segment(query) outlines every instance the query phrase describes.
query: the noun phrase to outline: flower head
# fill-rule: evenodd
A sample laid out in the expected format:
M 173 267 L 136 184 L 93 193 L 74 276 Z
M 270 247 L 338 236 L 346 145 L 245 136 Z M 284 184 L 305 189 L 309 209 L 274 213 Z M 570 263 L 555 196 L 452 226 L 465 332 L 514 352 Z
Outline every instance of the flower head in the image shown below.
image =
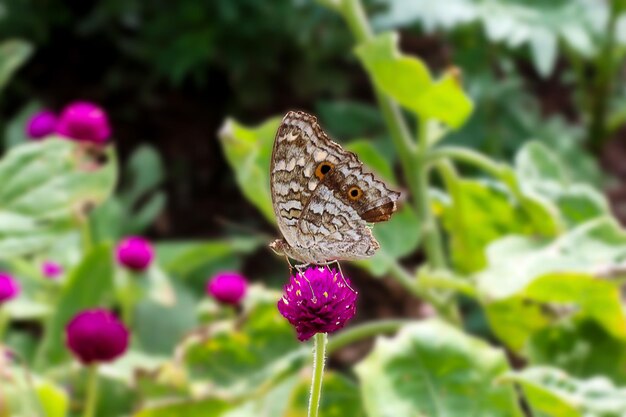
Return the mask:
M 246 278 L 235 272 L 222 272 L 214 276 L 208 283 L 206 289 L 208 294 L 216 298 L 218 301 L 229 304 L 238 305 L 246 293 L 248 284 Z
M 347 278 L 343 277 L 334 269 L 319 267 L 312 267 L 303 272 L 291 277 L 289 282 L 284 288 L 285 293 L 278 303 L 278 308 L 281 314 L 296 328 L 298 340 L 305 341 L 317 333 L 331 333 L 343 327 L 356 314 L 356 305 L 357 293 L 350 288 L 350 282 Z
M 95 309 L 91 310 L 86 310 L 77 314 L 69 323 L 66 327 L 66 345 L 81 362 L 86 365 L 96 362 L 109 362 L 124 354 L 128 347 L 129 335 L 128 331 L 124 325 L 109 311 L 102 309 Z
M 62 271 L 64 271 L 62 266 L 54 262 L 50 261 L 47 261 L 42 264 L 41 271 L 44 276 L 44 277 L 52 279 L 56 278 L 64 272 Z
M 48 110 L 44 110 L 34 114 L 28 121 L 26 127 L 26 132 L 29 137 L 35 139 L 39 139 L 54 133 L 57 127 L 58 118 L 57 118 L 56 114 Z
M 17 280 L 10 275 L 6 273 L 0 273 L 0 304 L 10 300 L 18 296 L 21 291 L 21 288 Z
M 117 259 L 120 264 L 134 271 L 143 271 L 149 267 L 154 257 L 154 251 L 150 243 L 146 240 L 140 237 L 134 236 L 126 238 L 119 243 L 116 250 Z
M 70 104 L 62 111 L 56 132 L 73 140 L 96 143 L 104 143 L 111 136 L 111 130 L 106 112 L 99 106 L 91 102 L 79 101 Z

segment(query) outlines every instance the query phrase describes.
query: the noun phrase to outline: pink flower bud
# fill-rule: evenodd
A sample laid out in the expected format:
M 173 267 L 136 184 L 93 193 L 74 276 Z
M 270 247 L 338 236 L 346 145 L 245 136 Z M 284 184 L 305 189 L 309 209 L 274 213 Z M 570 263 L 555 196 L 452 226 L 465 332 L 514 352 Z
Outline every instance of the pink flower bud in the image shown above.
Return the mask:
M 35 139 L 39 139 L 52 134 L 56 131 L 58 120 L 56 114 L 48 110 L 44 110 L 34 114 L 28 121 L 26 127 L 26 132 L 29 137 Z
M 18 296 L 21 291 L 21 288 L 17 280 L 10 275 L 6 273 L 0 273 L 0 304 L 8 301 L 13 299 Z
M 208 294 L 212 296 L 221 302 L 234 305 L 238 305 L 246 293 L 248 284 L 246 278 L 235 272 L 222 272 L 214 276 L 208 283 L 206 289 Z
M 154 257 L 154 251 L 150 243 L 141 237 L 132 236 L 126 238 L 119 243 L 117 247 L 117 261 L 123 266 L 135 271 L 143 271 L 149 267 Z
M 104 143 L 111 135 L 111 130 L 106 112 L 100 107 L 94 103 L 78 101 L 70 104 L 65 108 L 61 114 L 57 129 L 57 133 L 66 137 L 79 141 L 98 143 Z
M 87 365 L 97 362 L 109 362 L 124 354 L 128 348 L 129 338 L 129 333 L 125 326 L 109 311 L 102 309 L 94 309 L 81 312 L 75 316 L 66 327 L 66 342 L 67 346 L 80 362 Z

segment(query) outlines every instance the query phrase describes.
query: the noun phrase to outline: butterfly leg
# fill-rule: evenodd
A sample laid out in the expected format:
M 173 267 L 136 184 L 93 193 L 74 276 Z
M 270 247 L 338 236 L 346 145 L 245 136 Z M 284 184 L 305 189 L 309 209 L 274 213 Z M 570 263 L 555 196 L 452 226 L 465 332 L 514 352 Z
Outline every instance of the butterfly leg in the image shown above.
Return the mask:
M 345 278 L 339 262 L 338 260 L 332 260 L 334 261 L 330 261 L 323 264 L 321 265 L 327 266 L 330 272 L 330 265 L 334 263 L 335 264 L 336 264 L 339 271 L 341 277 L 344 282 L 344 283 L 352 292 L 357 293 L 350 285 Z

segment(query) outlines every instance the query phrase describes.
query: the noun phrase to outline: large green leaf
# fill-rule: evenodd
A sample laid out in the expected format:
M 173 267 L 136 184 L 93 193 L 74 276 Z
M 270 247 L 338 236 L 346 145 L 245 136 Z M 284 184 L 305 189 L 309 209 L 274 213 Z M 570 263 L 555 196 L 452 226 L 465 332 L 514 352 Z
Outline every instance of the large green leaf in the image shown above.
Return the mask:
M 18 39 L 14 39 L 0 43 L 0 93 L 12 76 L 25 62 L 31 55 L 33 51 L 32 45 L 26 41 Z
M 529 47 L 532 60 L 538 72 L 545 77 L 552 73 L 556 62 L 558 41 L 563 41 L 569 49 L 583 56 L 588 57 L 596 52 L 598 43 L 593 40 L 602 32 L 602 13 L 609 13 L 605 2 L 588 2 L 580 0 L 558 0 L 547 2 L 539 0 L 448 0 L 444 2 L 434 2 L 426 0 L 403 1 L 399 0 L 384 0 L 389 6 L 387 11 L 378 16 L 375 21 L 378 26 L 388 27 L 403 26 L 418 22 L 429 32 L 441 29 L 449 31 L 476 21 L 480 22 L 488 39 L 493 42 L 503 44 L 512 49 Z
M 450 191 L 452 198 L 450 202 L 442 207 L 442 214 L 443 224 L 451 236 L 451 246 L 453 260 L 457 269 L 464 272 L 472 272 L 482 269 L 486 264 L 486 249 L 489 244 L 502 237 L 511 234 L 550 236 L 554 234 L 556 228 L 549 210 L 540 200 L 534 200 L 527 196 L 513 195 L 502 183 L 473 180 L 458 180 Z
M 380 244 L 380 248 L 375 255 L 368 259 L 357 261 L 355 263 L 360 266 L 365 268 L 373 275 L 378 277 L 384 275 L 397 260 L 414 252 L 418 246 L 421 239 L 420 224 L 419 220 L 414 212 L 408 204 L 395 213 L 389 221 L 375 225 L 372 232 Z
M 98 204 L 105 200 L 113 190 L 117 175 L 115 157 L 112 149 L 106 151 L 107 162 L 101 166 L 95 167 L 94 162 L 84 146 L 71 141 L 60 139 L 50 139 L 40 142 L 26 144 L 12 148 L 0 162 L 0 258 L 8 258 L 32 253 L 46 249 L 58 238 L 69 231 L 76 229 L 77 219 L 84 215 L 83 210 Z
M 37 357 L 37 366 L 41 368 L 59 363 L 68 358 L 68 353 L 65 347 L 65 327 L 74 315 L 83 310 L 93 308 L 105 306 L 112 300 L 113 288 L 113 257 L 110 245 L 103 245 L 93 248 L 76 268 L 71 271 L 53 312 L 46 324 L 46 330 Z
M 236 270 L 240 269 L 243 255 L 249 254 L 267 242 L 263 239 L 252 237 L 199 241 L 172 241 L 156 244 L 156 252 L 160 265 L 168 275 L 184 281 L 198 292 L 203 291 L 207 278 L 218 272 L 225 270 Z
M 613 336 L 599 323 L 591 319 L 573 319 L 565 317 L 557 321 L 550 327 L 546 327 L 534 333 L 528 341 L 526 351 L 529 362 L 535 365 L 557 366 L 572 375 L 581 378 L 588 378 L 602 375 L 621 385 L 626 385 L 626 342 Z M 551 312 L 553 317 L 559 313 L 559 309 L 552 309 Z
M 29 374 L 27 370 L 13 366 L 3 368 L 3 374 L 0 378 L 0 383 L 2 387 L 0 391 L 0 416 L 25 417 L 39 415 L 43 411 L 46 417 L 64 417 L 68 415 L 69 407 L 69 398 L 67 392 L 61 387 L 49 380 L 36 375 Z
M 611 281 L 599 279 L 599 274 L 604 274 L 614 265 L 621 263 L 626 256 L 626 235 L 611 219 L 600 219 L 581 226 L 551 243 L 530 238 L 508 237 L 490 246 L 488 251 L 489 267 L 478 275 L 478 284 L 493 331 L 512 349 L 519 351 L 525 347 L 529 337 L 545 328 L 549 328 L 564 319 L 581 320 L 594 320 L 613 337 L 626 341 L 626 319 L 622 311 L 618 286 Z
M 517 154 L 515 163 L 517 179 L 527 194 L 537 194 L 553 202 L 558 208 L 562 220 L 567 226 L 572 227 L 593 219 L 610 214 L 608 203 L 602 194 L 588 184 L 576 183 L 571 179 L 576 177 L 568 169 L 567 164 L 562 160 L 544 144 L 534 141 L 528 141 Z M 573 165 L 571 169 L 578 169 Z
M 532 367 L 521 371 L 508 373 L 502 380 L 519 384 L 523 390 L 528 403 L 535 413 L 542 413 L 548 416 L 557 417 L 614 417 L 626 415 L 626 388 L 615 387 L 612 382 L 603 377 L 599 377 L 583 380 L 573 378 L 559 369 L 546 367 Z
M 464 92 L 460 83 L 453 74 L 447 74 L 437 81 L 433 81 L 425 64 L 419 59 L 403 55 L 397 48 L 397 33 L 385 33 L 358 46 L 356 50 L 358 55 L 376 86 L 396 100 L 402 105 L 416 113 L 424 120 L 433 119 L 440 121 L 453 128 L 459 128 L 470 115 L 474 104 Z
M 299 368 L 302 363 L 302 345 L 297 341 L 295 333 L 290 324 L 279 314 L 276 303 L 280 297 L 280 293 L 268 292 L 257 287 L 251 287 L 245 300 L 244 311 L 246 320 L 242 322 L 230 321 L 213 323 L 210 328 L 191 337 L 183 343 L 184 361 L 193 375 L 209 385 L 214 392 L 220 392 L 225 395 L 237 396 L 266 387 L 270 387 L 273 381 L 285 373 Z
M 428 417 L 475 415 L 488 417 L 503 416 L 522 416 L 514 391 L 508 387 L 496 384 L 496 378 L 510 369 L 503 352 L 478 339 L 468 336 L 452 326 L 437 320 L 430 320 L 406 326 L 393 338 L 379 338 L 372 352 L 355 368 L 361 382 L 362 396 L 369 417 L 422 416 Z
M 269 176 L 271 152 L 274 138 L 280 122 L 280 118 L 272 118 L 256 128 L 248 128 L 231 119 L 227 120 L 220 130 L 219 135 L 224 153 L 229 164 L 235 173 L 236 182 L 246 198 L 257 207 L 269 222 L 276 223 L 271 200 Z

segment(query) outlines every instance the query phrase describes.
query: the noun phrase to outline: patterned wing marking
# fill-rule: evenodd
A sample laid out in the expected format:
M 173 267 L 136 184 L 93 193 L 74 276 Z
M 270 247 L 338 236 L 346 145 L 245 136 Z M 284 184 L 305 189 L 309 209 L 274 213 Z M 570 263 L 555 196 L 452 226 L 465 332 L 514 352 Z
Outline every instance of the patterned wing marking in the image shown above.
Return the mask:
M 315 117 L 302 112 L 289 112 L 284 118 L 278 130 L 274 143 L 270 171 L 270 178 L 273 206 L 279 228 L 283 236 L 290 246 L 297 245 L 298 239 L 297 224 L 304 208 L 321 181 L 324 177 L 334 166 L 347 161 L 359 162 L 355 155 L 342 149 L 339 145 L 329 139 L 317 122 Z
M 366 222 L 353 207 L 342 200 L 335 197 L 335 193 L 323 180 L 311 198 L 307 206 L 303 211 L 298 226 L 299 235 L 297 237 L 299 244 L 296 249 L 310 258 L 306 261 L 321 263 L 333 260 L 352 260 L 365 258 L 373 255 L 380 246 L 372 234 Z

